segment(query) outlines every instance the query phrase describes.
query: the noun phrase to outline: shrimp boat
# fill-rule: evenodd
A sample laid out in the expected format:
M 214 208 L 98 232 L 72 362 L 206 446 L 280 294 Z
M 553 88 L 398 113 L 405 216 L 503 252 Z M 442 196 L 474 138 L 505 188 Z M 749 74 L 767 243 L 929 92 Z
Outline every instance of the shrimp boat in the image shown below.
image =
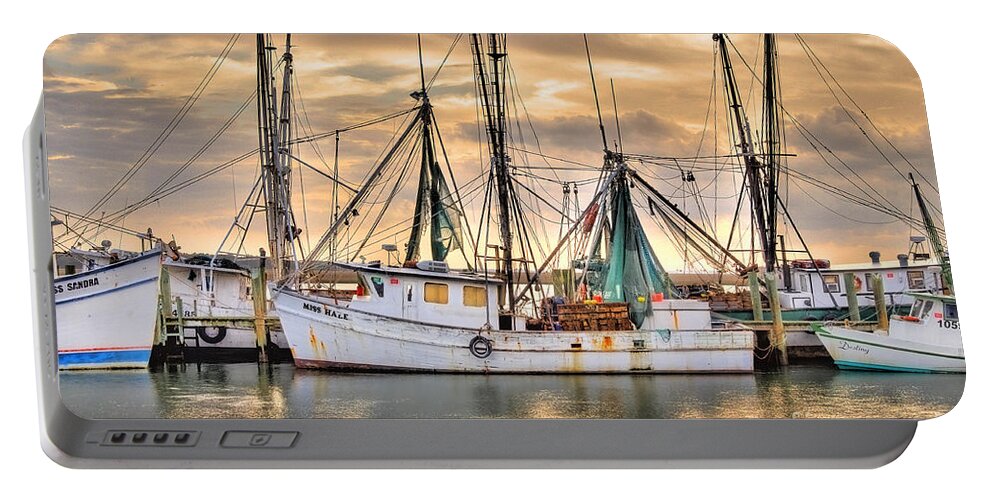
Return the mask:
M 403 179 L 404 159 L 420 157 L 420 180 L 406 256 L 394 265 L 382 262 L 320 261 L 314 252 L 288 278 L 273 284 L 270 292 L 297 367 L 354 370 L 483 373 L 622 373 L 753 372 L 754 335 L 750 329 L 712 322 L 708 303 L 674 297 L 670 282 L 650 246 L 634 208 L 629 186 L 640 179 L 619 154 L 608 149 L 604 138 L 604 174 L 593 199 L 542 263 L 528 259 L 528 222 L 520 210 L 520 182 L 510 170 L 506 144 L 505 90 L 506 60 L 502 35 L 470 36 L 476 78 L 486 122 L 490 153 L 489 198 L 483 206 L 492 207 L 501 238 L 498 245 L 487 245 L 496 255 L 478 251 L 480 240 L 475 240 L 475 258 L 466 257 L 469 270 L 452 270 L 445 261 L 451 251 L 465 252 L 460 220 L 466 215 L 457 188 L 450 191 L 435 151 L 438 133 L 423 76 L 421 90 L 411 95 L 420 103 L 406 120 L 397 138 L 314 248 L 327 252 L 341 229 L 356 231 L 365 206 L 386 206 L 366 197 L 386 179 Z M 580 288 L 588 291 L 573 297 L 534 298 L 542 291 L 536 283 L 568 241 L 587 241 L 583 269 L 595 258 L 606 263 L 600 279 L 580 278 Z M 316 283 L 306 278 L 344 270 L 357 274 L 356 291 L 346 298 L 330 283 Z M 421 235 L 430 227 L 431 259 L 420 259 Z M 598 258 L 601 244 L 607 258 Z
M 58 361 L 59 369 L 101 369 L 144 368 L 148 365 L 156 333 L 159 293 L 159 282 L 162 266 L 162 251 L 157 248 L 150 251 L 129 255 L 115 253 L 110 257 L 92 252 L 69 251 L 70 258 L 82 263 L 86 269 L 77 273 L 75 264 L 58 265 L 62 275 L 53 280 L 57 326 Z
M 956 302 L 953 296 L 918 293 L 911 293 L 915 300 L 908 315 L 895 315 L 890 319 L 888 330 L 878 330 L 871 332 L 858 331 L 842 326 L 826 324 L 815 328 L 815 332 L 825 346 L 839 368 L 845 369 L 912 372 L 965 373 L 964 353 Z
M 251 291 L 252 279 L 250 271 L 232 259 L 201 255 L 194 255 L 175 259 L 167 258 L 163 266 L 168 276 L 171 298 L 169 306 L 172 317 L 183 317 L 184 323 L 179 340 L 182 344 L 183 354 L 189 359 L 222 360 L 256 360 L 258 348 L 256 334 L 253 328 L 241 325 L 251 324 L 255 315 L 253 299 Z M 275 351 L 289 348 L 279 330 L 267 330 L 268 349 Z

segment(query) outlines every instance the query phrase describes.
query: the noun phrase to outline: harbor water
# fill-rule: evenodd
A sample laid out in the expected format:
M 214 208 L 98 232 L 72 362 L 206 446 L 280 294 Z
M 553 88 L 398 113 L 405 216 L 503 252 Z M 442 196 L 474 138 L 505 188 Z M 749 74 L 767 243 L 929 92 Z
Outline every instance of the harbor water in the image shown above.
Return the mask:
M 171 365 L 153 370 L 129 370 L 61 372 L 60 383 L 63 399 L 70 410 L 85 418 L 576 418 L 932 418 L 951 410 L 961 396 L 966 375 L 919 374 L 840 371 L 829 365 L 791 366 L 780 371 L 749 374 L 659 375 L 483 375 L 343 373 L 298 369 L 291 364 L 201 364 Z

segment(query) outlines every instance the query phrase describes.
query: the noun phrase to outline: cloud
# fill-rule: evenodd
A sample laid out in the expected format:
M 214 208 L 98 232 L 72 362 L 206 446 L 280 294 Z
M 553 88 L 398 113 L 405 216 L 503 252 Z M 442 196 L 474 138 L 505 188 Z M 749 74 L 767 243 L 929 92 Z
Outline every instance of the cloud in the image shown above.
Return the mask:
M 72 35 L 55 41 L 45 57 L 45 96 L 53 198 L 62 207 L 84 212 L 143 155 L 216 60 L 231 35 Z M 913 67 L 892 45 L 869 36 L 805 35 L 803 39 L 832 73 L 818 73 L 794 36 L 779 35 L 783 104 L 795 118 L 853 170 L 849 170 L 822 146 L 811 147 L 793 124 L 786 124 L 790 168 L 861 196 L 884 197 L 905 212 L 912 210 L 907 183 L 900 177 L 912 168 L 872 129 L 874 124 L 931 184 L 935 177 L 921 86 Z M 722 80 L 714 81 L 714 46 L 709 34 L 695 35 L 590 35 L 589 39 L 609 148 L 616 142 L 614 95 L 625 152 L 675 157 L 693 157 L 702 143 L 704 156 L 731 153 Z M 416 35 L 293 35 L 298 135 L 332 131 L 416 105 L 409 94 L 420 86 Z M 509 35 L 508 40 L 512 78 L 509 122 L 513 147 L 534 152 L 540 147 L 546 155 L 596 166 L 602 163 L 602 147 L 583 40 L 581 35 Z M 145 196 L 198 151 L 255 89 L 255 36 L 242 35 L 194 108 L 136 177 L 107 205 L 109 211 Z M 863 260 L 869 248 L 893 254 L 906 249 L 907 228 L 883 215 L 804 183 L 789 183 L 790 209 L 813 249 L 837 261 Z M 186 250 L 213 251 L 254 181 L 259 161 L 253 157 L 224 172 L 129 216 L 124 224 L 176 235 Z M 453 49 L 431 88 L 431 101 L 457 181 L 468 191 L 477 186 L 470 183 L 488 163 L 480 132 L 470 52 L 464 40 Z M 742 179 L 731 158 L 722 164 L 698 163 L 700 200 L 689 199 L 676 171 L 655 165 L 631 164 L 699 220 L 715 218 L 725 237 Z M 342 178 L 356 184 L 366 177 L 402 123 L 401 118 L 341 134 L 337 149 Z M 186 179 L 257 147 L 254 105 L 178 179 Z M 753 128 L 761 121 L 761 88 L 744 64 L 761 64 L 758 36 L 733 34 L 735 71 Z M 330 215 L 330 186 L 324 178 L 306 169 L 294 174 L 295 204 L 305 189 L 312 236 L 320 232 Z M 422 36 L 425 76 L 430 79 L 452 46 L 455 35 Z M 301 145 L 296 154 L 321 170 L 333 167 L 336 147 L 333 137 L 312 145 Z M 397 195 L 399 202 L 383 217 L 383 225 L 404 224 L 410 215 L 414 186 L 405 186 Z M 541 171 L 541 175 L 558 180 L 581 181 L 596 174 L 583 170 Z M 559 188 L 532 180 L 535 190 L 555 206 L 561 203 Z M 564 162 L 515 152 L 515 162 L 554 167 Z M 824 80 L 840 83 L 872 119 L 870 124 L 836 87 L 834 96 Z M 885 158 L 866 139 L 842 108 L 839 99 L 884 152 Z M 682 268 L 678 252 L 660 251 L 668 268 Z M 473 218 L 481 213 L 479 189 L 467 208 Z M 557 225 L 536 221 L 543 233 L 558 234 Z M 251 236 L 248 249 L 264 244 L 263 232 Z M 671 247 L 667 238 L 652 230 L 658 247 Z M 593 193 L 591 185 L 580 188 L 584 200 Z M 273 38 L 281 53 L 283 37 Z M 824 153 L 837 172 L 820 158 Z

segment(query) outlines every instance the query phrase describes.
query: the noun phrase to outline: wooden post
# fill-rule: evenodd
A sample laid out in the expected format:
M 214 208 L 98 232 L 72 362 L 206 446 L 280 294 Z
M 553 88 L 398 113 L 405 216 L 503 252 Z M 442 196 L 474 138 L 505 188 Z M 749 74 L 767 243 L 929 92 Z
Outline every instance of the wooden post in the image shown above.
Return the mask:
M 777 279 L 775 273 L 770 272 L 765 275 L 766 290 L 769 296 L 769 300 L 773 323 L 770 335 L 770 341 L 773 347 L 778 350 L 780 364 L 783 366 L 789 365 L 788 360 L 785 331 L 778 293 Z
M 268 363 L 267 349 L 268 341 L 266 329 L 266 286 L 265 257 L 260 258 L 260 265 L 257 271 L 253 273 L 252 282 L 252 295 L 254 307 L 254 327 L 258 352 L 258 361 L 261 363 Z
M 182 344 L 182 338 L 184 334 L 183 327 L 184 329 L 184 317 L 183 302 L 182 298 L 177 296 L 175 299 L 177 321 L 178 323 L 178 334 Z
M 844 273 L 844 279 L 850 320 L 857 322 L 861 321 L 860 307 L 859 308 L 857 291 L 855 285 L 855 275 L 852 273 Z
M 885 296 L 885 292 L 882 278 L 879 273 L 873 273 L 871 280 L 878 323 L 878 329 L 888 333 L 889 327 L 888 315 Z
M 172 314 L 172 305 L 170 275 L 164 266 L 161 271 L 159 283 L 160 287 L 159 308 L 160 306 L 159 317 L 159 321 L 154 340 L 155 345 L 165 345 L 167 340 L 166 321 Z
M 748 279 L 751 297 L 753 317 L 753 321 L 763 321 L 764 319 L 759 281 L 758 275 L 756 271 L 750 271 L 748 274 Z

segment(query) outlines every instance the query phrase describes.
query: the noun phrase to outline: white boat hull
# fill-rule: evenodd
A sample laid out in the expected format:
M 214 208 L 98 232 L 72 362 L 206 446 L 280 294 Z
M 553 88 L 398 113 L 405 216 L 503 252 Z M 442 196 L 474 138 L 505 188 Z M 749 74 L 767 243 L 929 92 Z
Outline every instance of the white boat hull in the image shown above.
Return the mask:
M 351 309 L 328 300 L 284 290 L 275 295 L 274 302 L 297 367 L 355 370 L 487 373 L 578 373 L 753 372 L 754 334 L 749 330 L 659 330 L 586 332 L 544 331 L 485 331 L 402 320 Z
M 161 269 L 161 255 L 157 252 L 151 252 L 131 259 L 83 273 L 59 278 L 54 281 L 59 369 L 145 368 L 148 364 L 154 340 L 158 308 L 159 280 Z
M 891 337 L 882 332 L 866 332 L 848 329 L 838 326 L 822 326 L 815 331 L 839 368 L 848 369 L 892 371 L 965 373 L 964 350 L 958 346 L 945 346 L 912 341 L 907 339 Z

